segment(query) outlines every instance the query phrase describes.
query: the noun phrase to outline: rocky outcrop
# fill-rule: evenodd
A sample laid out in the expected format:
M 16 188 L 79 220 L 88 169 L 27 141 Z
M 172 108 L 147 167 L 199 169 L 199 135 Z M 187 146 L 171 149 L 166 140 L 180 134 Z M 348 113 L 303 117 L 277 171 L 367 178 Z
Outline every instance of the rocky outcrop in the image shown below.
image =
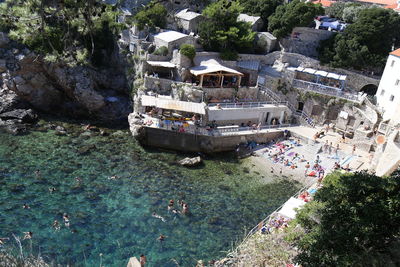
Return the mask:
M 199 156 L 191 158 L 187 157 L 183 159 L 178 161 L 178 165 L 179 164 L 182 166 L 189 167 L 193 167 L 198 165 L 202 163 L 202 160 L 200 156 Z
M 0 72 L 2 76 L 2 86 L 4 90 L 11 90 L 21 99 L 30 104 L 34 109 L 43 111 L 48 113 L 86 119 L 95 119 L 107 123 L 115 123 L 122 122 L 126 123 L 126 119 L 131 110 L 131 101 L 124 71 L 124 66 L 117 52 L 113 56 L 110 67 L 98 69 L 87 66 L 79 66 L 71 67 L 62 62 L 50 63 L 21 45 L 9 40 L 5 34 L 0 33 Z

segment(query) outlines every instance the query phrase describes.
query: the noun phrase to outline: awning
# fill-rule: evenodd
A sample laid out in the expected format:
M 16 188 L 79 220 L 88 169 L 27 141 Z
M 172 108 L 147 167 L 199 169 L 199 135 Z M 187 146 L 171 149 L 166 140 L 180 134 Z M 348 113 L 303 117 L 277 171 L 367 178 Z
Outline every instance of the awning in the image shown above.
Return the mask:
M 305 68 L 303 71 L 303 72 L 311 74 L 315 74 L 316 70 L 311 68 Z
M 175 68 L 176 66 L 176 65 L 167 61 L 147 61 L 148 64 L 155 67 L 160 67 L 171 68 Z
M 303 206 L 307 203 L 302 200 L 291 197 L 278 212 L 280 214 L 288 218 L 294 219 L 296 215 L 296 213 L 295 209 Z
M 326 76 L 329 78 L 330 78 L 334 79 L 339 80 L 340 76 L 340 75 L 334 73 L 330 73 Z
M 328 74 L 328 72 L 320 70 L 318 71 L 316 71 L 315 74 L 316 75 L 323 77 L 327 76 Z
M 169 99 L 165 99 L 152 96 L 142 95 L 141 100 L 142 106 L 151 106 L 169 110 L 183 111 L 186 112 L 200 114 L 204 115 L 205 113 L 205 108 L 203 103 L 198 103 L 182 101 Z
M 203 65 L 197 66 L 190 68 L 190 71 L 193 75 L 197 76 L 205 74 L 213 73 L 218 72 L 225 72 L 242 76 L 244 75 L 242 73 L 235 70 L 218 64 L 213 65 L 209 64 L 211 65 Z

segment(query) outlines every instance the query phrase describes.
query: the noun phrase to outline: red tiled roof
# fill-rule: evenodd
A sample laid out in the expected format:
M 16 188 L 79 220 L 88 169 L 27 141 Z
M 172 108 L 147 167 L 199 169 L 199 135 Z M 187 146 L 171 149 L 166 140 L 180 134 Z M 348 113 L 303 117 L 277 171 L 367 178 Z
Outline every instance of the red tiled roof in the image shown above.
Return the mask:
M 355 1 L 367 3 L 380 5 L 388 9 L 399 10 L 398 7 L 397 0 L 357 0 Z
M 314 0 L 313 3 L 316 4 L 320 4 L 324 7 L 329 7 L 335 2 L 337 1 L 323 0 Z
M 395 50 L 390 53 L 390 55 L 392 55 L 400 57 L 400 48 L 396 50 Z

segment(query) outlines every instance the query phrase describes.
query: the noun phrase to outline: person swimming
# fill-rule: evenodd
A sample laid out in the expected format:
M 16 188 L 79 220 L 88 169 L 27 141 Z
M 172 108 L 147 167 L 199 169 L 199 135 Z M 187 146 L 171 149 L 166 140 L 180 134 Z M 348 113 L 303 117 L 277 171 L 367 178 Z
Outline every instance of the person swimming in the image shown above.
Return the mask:
M 54 187 L 49 187 L 49 192 L 52 193 L 56 191 L 56 188 Z
M 58 221 L 59 220 L 54 220 L 52 227 L 53 225 L 53 227 L 56 231 L 60 230 L 60 225 Z
M 66 227 L 69 227 L 70 226 L 70 222 L 69 217 L 66 212 L 65 214 L 64 212 L 63 217 L 64 223 Z
M 40 177 L 41 175 L 41 173 L 39 169 L 34 172 L 34 173 L 36 177 Z
M 30 206 L 26 203 L 24 203 L 22 207 L 24 209 L 30 209 Z
M 166 236 L 165 236 L 161 234 L 161 235 L 156 239 L 160 241 L 160 242 L 165 240 Z
M 182 206 L 182 214 L 186 214 L 189 213 L 189 208 L 188 204 L 184 203 Z
M 33 233 L 30 231 L 28 232 L 23 232 L 24 234 L 24 239 L 23 237 L 24 241 L 26 239 L 31 239 L 33 237 Z
M 176 209 L 172 209 L 172 213 L 176 214 L 180 214 L 181 212 L 180 211 Z
M 157 218 L 164 222 L 166 222 L 166 219 L 163 217 L 154 212 L 152 213 L 152 217 L 153 217 Z
M 110 180 L 117 180 L 119 177 L 117 175 L 113 175 L 107 178 Z
M 174 207 L 174 200 L 170 200 L 168 206 L 168 210 L 172 210 Z

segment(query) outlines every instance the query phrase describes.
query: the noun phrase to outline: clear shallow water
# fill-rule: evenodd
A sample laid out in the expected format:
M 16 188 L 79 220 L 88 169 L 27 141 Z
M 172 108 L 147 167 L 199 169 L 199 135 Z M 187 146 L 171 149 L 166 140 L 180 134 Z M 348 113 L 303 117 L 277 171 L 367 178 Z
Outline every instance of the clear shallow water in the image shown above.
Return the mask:
M 181 266 L 194 266 L 197 260 L 201 259 L 206 261 L 224 256 L 234 243 L 242 238 L 245 230 L 250 228 L 285 201 L 299 188 L 297 184 L 283 180 L 263 184 L 258 174 L 247 171 L 228 155 L 209 157 L 201 168 L 188 169 L 172 164 L 183 156 L 172 152 L 144 149 L 126 131 L 112 132 L 110 136 L 98 136 L 86 137 L 80 136 L 81 126 L 72 124 L 73 132 L 67 136 L 57 136 L 54 131 L 34 132 L 24 136 L 11 136 L 0 132 L 0 237 L 23 236 L 22 232 L 33 231 L 32 245 L 28 239 L 22 242 L 25 252 L 39 253 L 49 262 L 79 266 L 99 266 L 101 260 L 104 266 L 125 266 L 129 257 L 144 253 L 147 257 L 149 266 L 176 266 L 175 260 Z M 182 199 L 189 204 L 191 213 L 187 216 L 170 214 L 167 210 L 168 199 Z M 71 223 L 69 230 L 62 223 L 62 213 L 68 213 Z M 62 224 L 61 230 L 56 232 L 52 227 L 52 222 L 56 219 Z M 151 216 L 154 211 L 165 217 L 166 223 Z M 161 234 L 168 236 L 163 243 L 155 240 Z M 32 209 L 22 209 L 23 203 L 28 203 Z M 49 193 L 49 187 L 56 187 L 56 192 Z M 113 175 L 119 176 L 117 180 L 107 179 Z M 75 180 L 77 176 L 82 178 L 81 185 Z M 33 174 L 38 168 L 41 172 L 40 176 Z

